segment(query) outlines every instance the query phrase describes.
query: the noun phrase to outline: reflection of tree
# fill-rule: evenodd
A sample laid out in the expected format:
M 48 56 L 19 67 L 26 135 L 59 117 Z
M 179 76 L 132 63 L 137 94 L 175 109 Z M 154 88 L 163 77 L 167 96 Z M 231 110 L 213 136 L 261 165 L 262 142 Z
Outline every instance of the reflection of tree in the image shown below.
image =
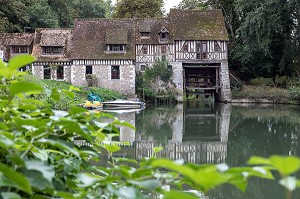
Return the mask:
M 272 106 L 268 108 L 238 107 L 234 107 L 231 116 L 231 125 L 229 134 L 228 151 L 228 164 L 237 166 L 240 165 L 244 165 L 249 158 L 254 155 L 266 157 L 274 154 L 287 155 L 295 155 L 299 152 L 298 145 L 298 141 L 300 124 L 294 122 L 291 116 L 295 115 L 296 112 L 291 109 L 282 109 Z
M 166 145 L 168 140 L 170 140 L 172 137 L 173 132 L 172 125 L 175 119 L 174 114 L 176 114 L 176 109 L 169 107 L 159 108 L 151 107 L 152 106 L 148 107 L 144 110 L 143 114 L 138 117 L 137 118 L 136 126 L 137 132 L 142 134 L 143 139 L 152 140 L 150 139 L 157 141 L 159 144 Z

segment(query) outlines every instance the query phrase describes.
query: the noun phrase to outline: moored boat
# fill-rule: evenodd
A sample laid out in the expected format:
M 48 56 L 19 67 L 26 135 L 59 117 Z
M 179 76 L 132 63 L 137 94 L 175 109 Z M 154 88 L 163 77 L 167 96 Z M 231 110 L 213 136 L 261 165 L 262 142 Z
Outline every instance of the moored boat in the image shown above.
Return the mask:
M 145 107 L 145 103 L 141 101 L 126 100 L 118 99 L 119 100 L 112 101 L 102 102 L 103 106 L 103 109 L 140 109 Z

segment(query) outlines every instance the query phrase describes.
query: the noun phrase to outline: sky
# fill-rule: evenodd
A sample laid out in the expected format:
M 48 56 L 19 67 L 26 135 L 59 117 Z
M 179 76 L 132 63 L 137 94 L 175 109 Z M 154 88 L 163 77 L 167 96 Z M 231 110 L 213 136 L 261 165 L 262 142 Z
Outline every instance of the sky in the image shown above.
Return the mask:
M 165 7 L 166 13 L 169 13 L 170 8 L 172 8 L 178 5 L 181 1 L 182 0 L 164 0 L 165 4 L 164 9 Z M 112 0 L 113 3 L 117 2 L 115 1 L 117 0 Z
M 165 4 L 164 8 L 165 8 L 167 14 L 169 12 L 170 8 L 174 8 L 173 7 L 178 5 L 181 1 L 182 0 L 164 0 Z

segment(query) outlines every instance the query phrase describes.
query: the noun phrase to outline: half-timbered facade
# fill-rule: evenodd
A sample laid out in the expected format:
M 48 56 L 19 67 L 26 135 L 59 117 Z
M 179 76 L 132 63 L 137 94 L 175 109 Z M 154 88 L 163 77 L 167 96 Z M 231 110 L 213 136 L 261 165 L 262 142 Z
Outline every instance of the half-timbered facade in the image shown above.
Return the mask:
M 135 22 L 137 27 L 135 31 L 136 35 L 136 43 L 135 50 L 136 58 L 135 56 L 137 70 L 144 71 L 146 67 L 150 67 L 156 60 L 160 60 L 165 59 L 170 63 L 175 61 L 175 53 L 174 42 L 173 37 L 170 31 L 171 30 L 171 26 L 169 18 L 159 18 L 155 19 L 136 19 Z
M 152 66 L 156 60 L 166 59 L 173 72 L 172 85 L 179 101 L 182 100 L 183 94 L 215 95 L 222 101 L 230 101 L 231 97 L 227 57 L 228 53 L 227 44 L 228 38 L 221 10 L 183 10 L 171 9 L 169 16 L 164 18 L 140 19 L 136 18 L 128 19 L 75 19 L 74 29 L 37 29 L 34 35 L 26 34 L 19 34 L 19 40 L 5 39 L 9 36 L 3 36 L 0 47 L 5 61 L 10 57 L 6 54 L 32 53 L 37 59 L 32 68 L 33 75 L 45 79 L 51 79 L 68 81 L 75 85 L 89 85 L 108 88 L 121 92 L 129 96 L 135 96 L 135 87 L 136 71 L 143 71 Z

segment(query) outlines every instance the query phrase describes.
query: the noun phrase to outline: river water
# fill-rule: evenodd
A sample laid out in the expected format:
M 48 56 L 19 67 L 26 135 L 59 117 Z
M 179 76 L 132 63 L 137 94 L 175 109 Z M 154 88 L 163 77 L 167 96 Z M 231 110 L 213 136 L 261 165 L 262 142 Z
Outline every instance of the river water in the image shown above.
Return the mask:
M 138 113 L 124 113 L 117 116 L 127 121 L 136 126 L 136 132 L 121 127 L 119 141 L 130 141 L 131 147 L 124 147 L 117 155 L 139 160 L 145 157 L 153 156 L 153 147 L 163 146 L 164 150 L 157 154 L 157 156 L 171 159 L 183 159 L 187 162 L 200 163 L 226 163 L 230 166 L 245 166 L 248 159 L 252 156 L 257 156 L 268 157 L 274 154 L 285 155 L 294 155 L 299 156 L 300 150 L 299 140 L 300 134 L 300 108 L 296 106 L 278 105 L 256 105 L 258 104 L 246 105 L 222 104 L 209 101 L 204 102 L 196 101 L 191 101 L 183 104 L 173 105 L 147 105 L 147 108 Z M 202 198 L 211 199 L 215 198 L 238 199 L 284 199 L 284 189 L 277 182 L 253 178 L 249 182 L 246 193 L 244 193 L 231 186 L 227 185 L 219 187 L 210 192 Z M 293 198 L 300 198 L 300 194 L 298 191 L 293 193 Z M 295 176 L 299 179 L 299 175 Z

